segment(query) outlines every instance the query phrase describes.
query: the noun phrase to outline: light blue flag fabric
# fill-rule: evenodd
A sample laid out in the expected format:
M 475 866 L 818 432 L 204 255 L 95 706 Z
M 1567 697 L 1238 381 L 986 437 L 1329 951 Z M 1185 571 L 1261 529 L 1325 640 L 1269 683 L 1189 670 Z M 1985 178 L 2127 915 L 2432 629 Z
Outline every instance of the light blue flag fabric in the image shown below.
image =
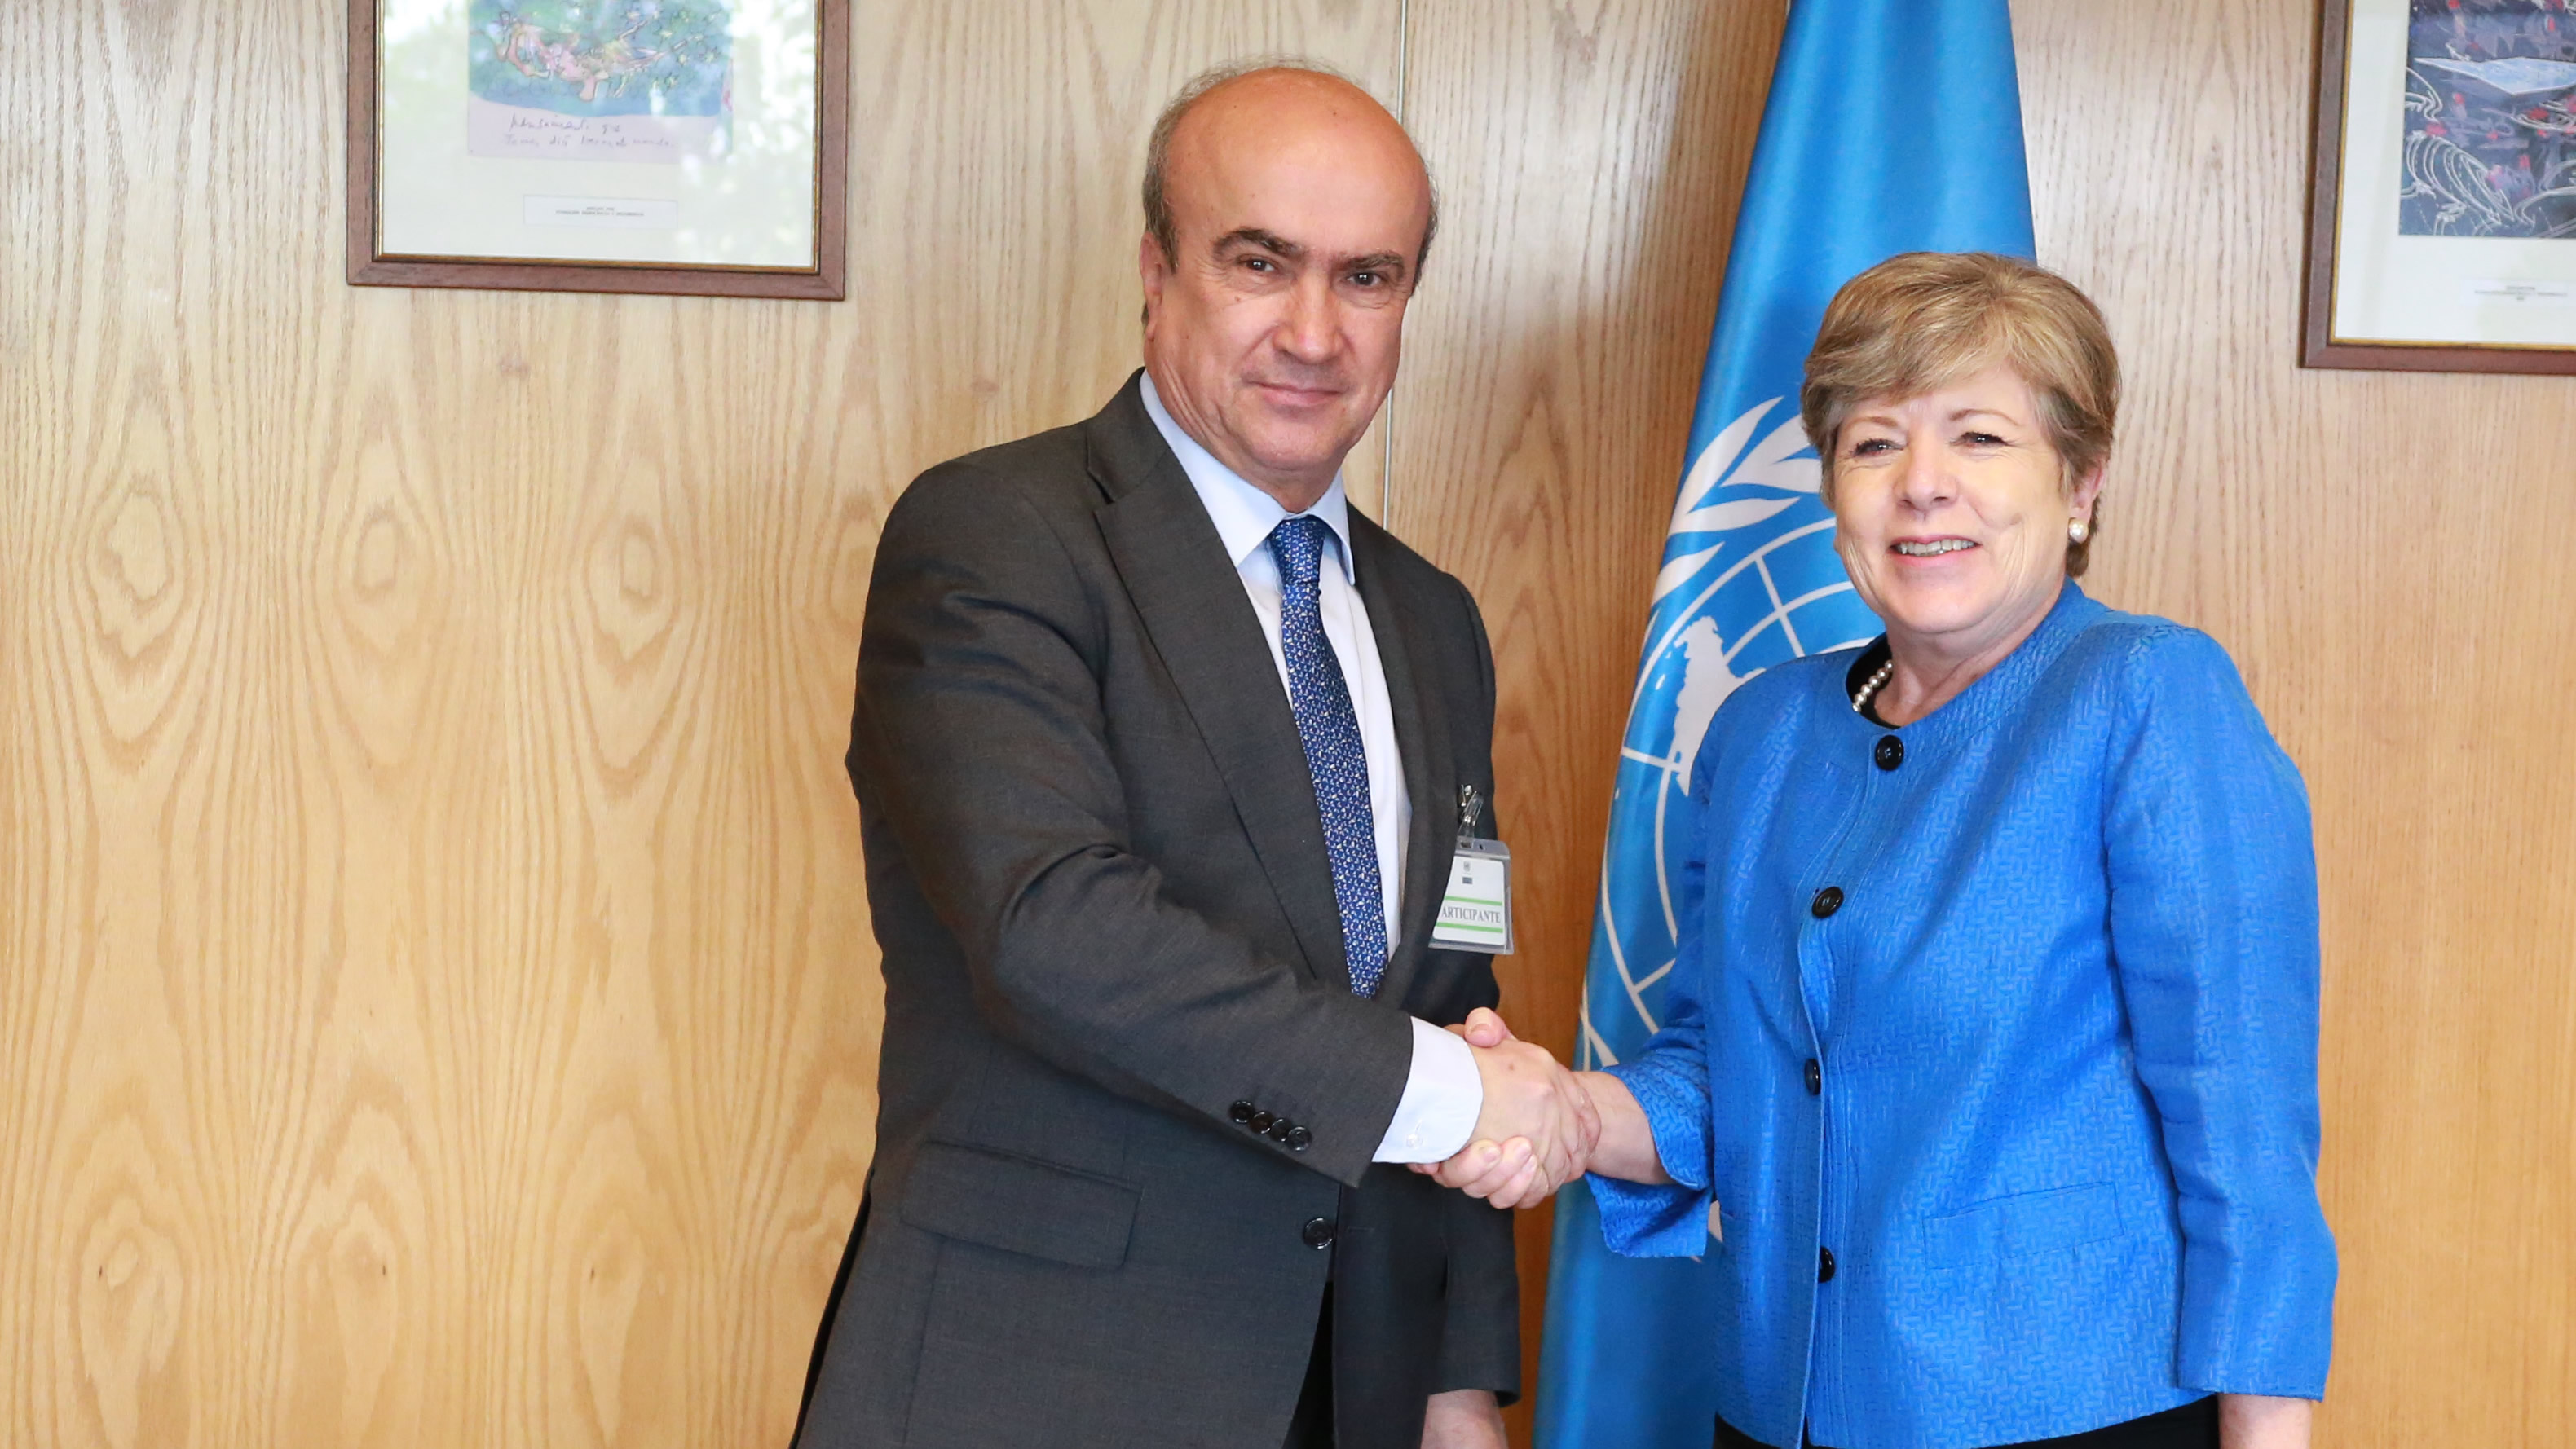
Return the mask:
M 1579 1054 L 1591 1066 L 1634 1054 L 1657 1026 L 1663 979 L 1675 957 L 1676 924 L 1665 863 L 1679 860 L 1678 811 L 1698 747 L 1719 704 L 1741 681 L 1784 659 L 1865 641 L 1878 632 L 1833 553 L 1831 518 L 1817 498 L 1820 465 L 1799 428 L 1797 397 L 1805 357 L 1830 297 L 1848 278 L 1893 254 L 1917 250 L 2035 252 L 2007 0 L 1794 0 L 1738 221 L 1623 743 L 1600 887 Z M 1714 1428 L 1708 1260 L 1624 1260 L 1605 1250 L 1591 1194 L 1579 1183 L 1558 1196 L 1536 1419 L 1539 1449 L 1705 1449 Z

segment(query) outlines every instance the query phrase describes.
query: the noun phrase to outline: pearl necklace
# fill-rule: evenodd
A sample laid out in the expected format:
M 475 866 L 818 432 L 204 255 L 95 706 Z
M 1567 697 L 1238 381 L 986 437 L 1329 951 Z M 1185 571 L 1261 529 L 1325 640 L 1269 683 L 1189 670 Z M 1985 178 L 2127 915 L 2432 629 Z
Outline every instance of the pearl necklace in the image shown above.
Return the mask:
M 1892 678 L 1894 663 L 1892 655 L 1852 694 L 1851 703 L 1854 711 L 1865 715 L 1869 702 Z

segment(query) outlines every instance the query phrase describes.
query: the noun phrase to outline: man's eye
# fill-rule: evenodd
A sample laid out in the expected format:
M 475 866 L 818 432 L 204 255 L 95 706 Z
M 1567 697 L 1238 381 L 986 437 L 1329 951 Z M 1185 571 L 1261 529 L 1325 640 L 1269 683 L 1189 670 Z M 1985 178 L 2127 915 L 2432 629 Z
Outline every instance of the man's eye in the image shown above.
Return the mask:
M 1364 271 L 1352 274 L 1351 281 L 1355 284 L 1364 288 L 1370 288 L 1379 285 L 1383 279 L 1379 273 Z
M 1256 257 L 1245 258 L 1244 265 L 1253 270 L 1264 272 L 1275 271 L 1275 264 L 1265 257 Z

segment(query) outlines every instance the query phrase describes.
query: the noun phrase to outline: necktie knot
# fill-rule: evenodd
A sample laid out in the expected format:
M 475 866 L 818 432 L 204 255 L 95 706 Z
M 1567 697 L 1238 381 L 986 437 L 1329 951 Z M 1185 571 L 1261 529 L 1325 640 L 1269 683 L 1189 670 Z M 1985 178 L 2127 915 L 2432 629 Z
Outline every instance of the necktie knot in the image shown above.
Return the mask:
M 1319 518 L 1307 514 L 1283 518 L 1270 536 L 1269 543 L 1281 573 L 1283 585 L 1312 587 L 1318 584 L 1323 552 L 1331 533 L 1329 525 Z

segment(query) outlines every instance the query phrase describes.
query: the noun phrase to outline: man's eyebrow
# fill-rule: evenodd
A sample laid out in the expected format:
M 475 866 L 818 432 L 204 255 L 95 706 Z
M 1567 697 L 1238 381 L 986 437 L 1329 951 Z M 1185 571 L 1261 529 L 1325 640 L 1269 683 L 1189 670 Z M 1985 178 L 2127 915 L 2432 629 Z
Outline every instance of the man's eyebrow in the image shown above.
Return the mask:
M 1284 258 L 1297 259 L 1305 254 L 1306 248 L 1301 244 L 1290 241 L 1262 228 L 1248 226 L 1236 229 L 1217 238 L 1216 249 L 1221 252 L 1237 244 L 1254 246 Z
M 1342 272 L 1372 272 L 1401 276 L 1406 270 L 1406 261 L 1400 254 L 1393 252 L 1379 252 L 1344 261 L 1336 270 Z

